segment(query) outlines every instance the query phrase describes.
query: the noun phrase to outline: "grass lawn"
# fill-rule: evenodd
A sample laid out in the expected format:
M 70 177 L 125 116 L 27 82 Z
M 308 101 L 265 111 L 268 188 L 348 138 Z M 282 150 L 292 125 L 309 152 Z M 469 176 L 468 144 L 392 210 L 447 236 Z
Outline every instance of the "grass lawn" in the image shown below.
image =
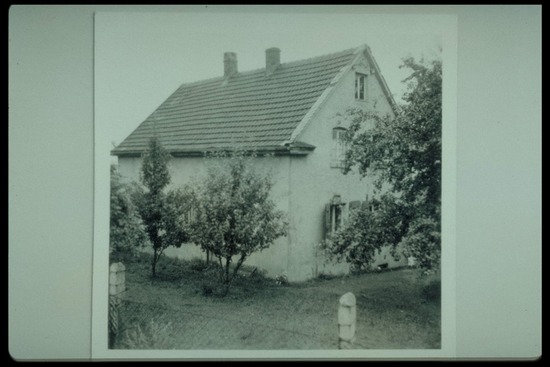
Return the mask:
M 357 298 L 357 326 L 355 347 L 359 349 L 425 349 L 440 348 L 440 301 L 437 280 L 420 279 L 416 269 L 403 269 L 358 275 L 335 277 L 322 277 L 305 282 L 277 286 L 274 280 L 246 271 L 235 281 L 226 297 L 221 296 L 216 281 L 215 270 L 206 268 L 203 263 L 195 261 L 189 262 L 163 257 L 158 266 L 156 280 L 150 277 L 150 255 L 142 254 L 134 258 L 125 260 L 127 289 L 121 311 L 121 332 L 115 344 L 115 348 L 156 349 L 337 349 L 337 311 L 339 298 L 346 292 L 352 292 Z

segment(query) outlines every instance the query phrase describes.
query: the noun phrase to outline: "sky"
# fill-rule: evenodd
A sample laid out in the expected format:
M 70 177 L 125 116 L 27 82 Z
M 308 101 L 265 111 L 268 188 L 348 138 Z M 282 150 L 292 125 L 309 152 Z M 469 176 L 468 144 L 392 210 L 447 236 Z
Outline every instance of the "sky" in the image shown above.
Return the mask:
M 96 128 L 101 127 L 100 136 L 109 139 L 111 149 L 122 141 L 183 83 L 223 76 L 223 53 L 229 51 L 237 53 L 239 71 L 246 71 L 265 67 L 265 49 L 272 47 L 281 48 L 281 63 L 323 55 L 368 44 L 394 97 L 399 102 L 405 90 L 402 81 L 408 74 L 408 70 L 399 68 L 403 58 L 410 56 L 429 60 L 439 57 L 439 49 L 442 45 L 441 29 L 445 29 L 445 18 L 437 15 L 399 14 L 371 14 L 368 6 L 340 8 L 326 6 L 321 8 L 291 7 L 272 8 L 252 7 L 221 8 L 183 7 L 171 12 L 99 12 L 95 14 L 94 51 L 94 99 Z

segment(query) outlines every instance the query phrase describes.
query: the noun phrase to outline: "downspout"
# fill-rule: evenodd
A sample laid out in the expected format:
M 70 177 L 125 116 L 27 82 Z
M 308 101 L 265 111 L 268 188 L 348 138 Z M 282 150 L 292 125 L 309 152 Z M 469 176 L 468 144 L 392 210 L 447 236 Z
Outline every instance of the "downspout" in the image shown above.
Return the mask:
M 291 168 L 292 157 L 290 154 L 288 157 L 288 197 L 288 209 L 289 223 L 287 239 L 287 263 L 286 267 L 287 277 L 289 274 L 291 262 L 291 256 L 292 236 L 291 234 L 293 225 L 293 221 L 292 219 L 293 215 L 291 206 L 292 202 L 291 197 L 292 197 L 291 174 L 292 173 Z

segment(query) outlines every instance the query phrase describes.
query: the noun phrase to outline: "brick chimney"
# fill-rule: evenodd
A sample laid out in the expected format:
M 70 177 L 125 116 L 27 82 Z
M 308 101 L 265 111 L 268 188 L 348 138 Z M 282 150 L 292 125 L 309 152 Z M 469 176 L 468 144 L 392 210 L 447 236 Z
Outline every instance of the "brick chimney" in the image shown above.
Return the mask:
M 237 54 L 234 52 L 225 52 L 224 55 L 224 77 L 227 78 L 234 76 L 238 73 L 237 64 Z
M 281 50 L 279 48 L 273 47 L 271 48 L 270 48 L 265 51 L 266 55 L 266 75 L 271 75 L 277 68 L 280 64 L 280 54 Z

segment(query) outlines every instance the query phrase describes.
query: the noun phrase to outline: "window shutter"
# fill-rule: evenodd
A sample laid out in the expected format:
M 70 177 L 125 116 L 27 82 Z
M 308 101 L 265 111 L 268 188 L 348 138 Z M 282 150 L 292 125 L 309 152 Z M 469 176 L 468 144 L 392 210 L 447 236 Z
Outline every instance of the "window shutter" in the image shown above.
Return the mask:
M 348 222 L 347 221 L 349 217 L 350 209 L 349 204 L 344 204 L 342 207 L 342 219 L 343 217 L 342 223 Z
M 324 218 L 324 222 L 325 238 L 327 238 L 331 231 L 331 204 L 325 204 Z

